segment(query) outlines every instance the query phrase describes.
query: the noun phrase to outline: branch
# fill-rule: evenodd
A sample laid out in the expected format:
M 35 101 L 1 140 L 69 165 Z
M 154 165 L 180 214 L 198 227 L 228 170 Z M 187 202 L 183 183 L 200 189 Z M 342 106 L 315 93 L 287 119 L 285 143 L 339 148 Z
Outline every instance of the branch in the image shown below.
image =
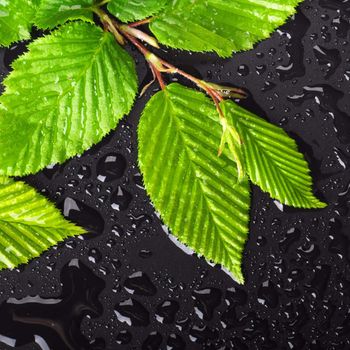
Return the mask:
M 141 20 L 136 22 L 130 23 L 128 26 L 133 28 L 136 27 L 146 24 L 150 23 L 151 22 L 151 18 L 149 18 L 147 19 Z
M 153 74 L 157 79 L 162 89 L 166 88 L 162 77 L 162 73 L 173 74 L 179 74 L 197 85 L 201 89 L 205 91 L 213 100 L 221 116 L 221 113 L 219 104 L 223 99 L 228 97 L 241 98 L 245 98 L 246 94 L 243 90 L 231 87 L 222 86 L 201 80 L 178 68 L 151 52 L 139 41 L 139 39 L 158 49 L 159 47 L 157 40 L 153 37 L 134 27 L 151 22 L 150 19 L 135 22 L 129 25 L 121 24 L 109 17 L 110 16 L 101 9 L 95 9 L 95 12 L 99 17 L 107 30 L 111 32 L 119 43 L 125 44 L 124 37 L 135 46 L 143 55 L 149 64 Z
M 107 30 L 111 32 L 119 43 L 124 43 L 124 38 L 134 45 L 142 54 L 148 63 L 152 72 L 154 80 L 147 84 L 141 92 L 142 95 L 152 83 L 157 79 L 161 89 L 164 90 L 166 86 L 161 73 L 173 74 L 178 74 L 194 83 L 201 89 L 205 91 L 213 100 L 219 115 L 221 124 L 223 128 L 223 133 L 220 146 L 218 152 L 218 156 L 222 153 L 225 143 L 227 143 L 232 154 L 237 164 L 238 173 L 240 179 L 244 177 L 244 172 L 243 168 L 236 145 L 241 145 L 241 139 L 236 129 L 230 125 L 221 108 L 220 103 L 226 98 L 245 98 L 246 94 L 243 90 L 231 87 L 223 86 L 201 80 L 167 62 L 147 49 L 139 40 L 141 40 L 158 49 L 159 47 L 157 40 L 153 37 L 134 27 L 150 22 L 149 19 L 144 21 L 136 22 L 131 25 L 120 24 L 116 21 L 112 19 L 102 9 L 97 9 L 96 12 Z
M 93 8 L 94 13 L 98 16 L 104 27 L 104 29 L 110 31 L 114 36 L 119 44 L 124 45 L 125 43 L 123 36 L 120 33 L 117 26 L 115 26 L 114 21 L 109 17 L 107 13 L 105 13 L 101 8 L 95 7 L 97 8 Z

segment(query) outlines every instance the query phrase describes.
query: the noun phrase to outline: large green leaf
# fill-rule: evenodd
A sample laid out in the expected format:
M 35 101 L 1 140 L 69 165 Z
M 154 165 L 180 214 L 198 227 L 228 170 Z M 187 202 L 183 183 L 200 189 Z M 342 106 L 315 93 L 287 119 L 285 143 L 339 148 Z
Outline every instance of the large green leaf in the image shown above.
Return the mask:
M 44 197 L 36 192 L 34 189 L 22 182 L 17 182 L 8 178 L 0 177 L 0 269 L 7 268 L 13 268 L 38 256 L 47 249 L 68 237 L 83 234 L 84 230 L 67 221 L 60 213 L 59 210 Z
M 62 24 L 69 20 L 79 19 L 90 22 L 93 22 L 93 14 L 94 0 L 41 0 L 40 6 L 38 8 L 34 21 L 37 27 L 45 29 L 48 28 L 53 28 L 60 24 Z
M 168 0 L 110 0 L 108 6 L 108 10 L 115 16 L 124 22 L 129 22 L 146 18 L 157 13 L 164 7 Z
M 30 38 L 30 32 L 35 12 L 35 8 L 34 4 L 32 0 L 4 0 L 0 2 L 0 46 L 8 46 L 12 43 L 18 41 Z
M 13 63 L 13 72 L 4 80 L 5 92 L 0 98 L 1 107 L 0 112 L 0 175 L 22 175 L 36 172 L 46 166 L 63 161 L 82 152 L 101 140 L 111 129 L 115 128 L 119 120 L 130 111 L 137 91 L 137 79 L 133 59 L 115 41 L 112 35 L 91 24 L 80 22 L 71 22 L 49 35 L 39 39 L 29 45 L 29 51 Z
M 139 162 L 147 192 L 156 208 L 160 213 L 165 223 L 180 240 L 208 259 L 221 264 L 231 271 L 237 280 L 242 283 L 241 258 L 248 232 L 250 198 L 248 180 L 237 183 L 237 171 L 234 161 L 228 157 L 225 151 L 219 158 L 217 154 L 220 143 L 222 128 L 214 105 L 203 94 L 176 84 L 171 84 L 163 91 L 159 92 L 151 98 L 142 115 L 138 131 L 139 143 Z
M 283 129 L 273 125 L 251 113 L 231 101 L 225 101 L 220 104 L 224 114 L 233 124 L 240 135 L 243 144 L 242 148 L 245 156 L 246 170 L 253 183 L 259 186 L 265 191 L 270 193 L 271 197 L 278 200 L 284 204 L 296 207 L 309 208 L 321 208 L 326 205 L 320 201 L 312 194 L 312 179 L 309 173 L 308 165 L 303 156 L 298 150 L 295 141 L 287 135 Z
M 268 37 L 275 29 L 286 21 L 288 17 L 295 13 L 295 8 L 302 0 L 204 0 L 171 0 L 168 7 L 152 21 L 150 28 L 160 42 L 171 47 L 193 51 L 216 51 L 220 56 L 227 57 L 237 51 L 250 49 L 257 42 Z

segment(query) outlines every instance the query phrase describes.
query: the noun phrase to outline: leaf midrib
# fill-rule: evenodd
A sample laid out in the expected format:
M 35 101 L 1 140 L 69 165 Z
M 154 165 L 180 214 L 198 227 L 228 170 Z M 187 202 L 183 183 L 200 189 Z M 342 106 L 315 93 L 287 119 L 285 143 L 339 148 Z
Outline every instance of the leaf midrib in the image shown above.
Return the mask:
M 183 135 L 179 126 L 179 121 L 178 121 L 175 113 L 169 113 L 169 117 L 170 116 L 174 115 L 173 119 L 176 126 L 176 131 L 184 146 L 184 151 L 189 160 L 191 171 L 196 181 L 199 185 L 201 189 L 201 195 L 205 202 L 209 216 L 210 221 L 214 227 L 215 232 L 220 238 L 220 242 L 225 248 L 225 254 L 229 254 L 227 253 L 231 250 L 226 248 L 227 246 L 226 240 L 222 238 L 222 234 L 218 228 L 216 221 L 212 212 L 211 206 L 203 188 L 203 184 L 202 183 L 195 174 L 194 163 L 191 158 L 190 154 L 187 148 L 188 148 Z M 169 104 L 176 113 L 176 108 L 173 107 L 172 100 L 165 93 L 165 97 L 169 100 Z M 230 259 L 233 266 L 237 265 L 231 260 L 235 260 L 234 259 Z M 231 254 L 228 255 L 231 257 Z
M 8 220 L 6 219 L 0 218 L 0 223 L 20 224 L 26 226 L 32 227 L 53 229 L 64 230 L 64 227 L 60 224 L 56 226 L 48 226 L 48 224 L 47 223 L 41 224 L 29 224 L 30 221 L 26 222 L 27 221 L 17 221 L 12 219 Z
M 105 43 L 109 37 L 108 33 L 103 33 L 103 39 L 101 40 L 101 44 L 97 47 L 96 51 L 92 54 L 92 58 L 86 66 L 82 69 L 81 74 L 78 75 L 77 79 L 74 80 L 76 84 L 72 86 L 71 84 L 66 90 L 64 90 L 62 94 L 58 95 L 57 100 L 57 104 L 56 109 L 58 109 L 60 100 L 65 97 L 69 92 L 73 91 L 75 87 L 82 78 L 86 74 L 89 69 L 91 69 L 94 64 L 96 60 L 97 55 L 99 54 L 103 47 Z

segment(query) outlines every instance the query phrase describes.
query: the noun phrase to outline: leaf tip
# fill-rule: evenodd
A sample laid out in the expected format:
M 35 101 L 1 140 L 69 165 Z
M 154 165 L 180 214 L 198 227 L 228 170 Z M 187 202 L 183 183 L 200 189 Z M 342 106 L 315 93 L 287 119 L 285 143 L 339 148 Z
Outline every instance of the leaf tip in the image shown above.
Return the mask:
M 89 231 L 78 225 L 72 222 L 69 222 L 69 226 L 67 227 L 67 231 L 69 231 L 71 235 L 76 236 L 77 236 L 90 233 Z
M 241 271 L 238 276 L 237 274 L 234 275 L 235 279 L 235 280 L 238 284 L 243 285 L 245 284 L 245 280 L 243 275 Z
M 241 285 L 244 285 L 245 281 L 242 270 L 242 268 L 241 264 L 238 265 L 236 261 L 233 261 L 230 267 L 223 265 L 222 266 L 222 270 L 227 274 L 236 282 Z
M 328 204 L 319 200 L 318 199 L 315 203 L 315 208 L 322 209 L 327 207 L 328 205 Z

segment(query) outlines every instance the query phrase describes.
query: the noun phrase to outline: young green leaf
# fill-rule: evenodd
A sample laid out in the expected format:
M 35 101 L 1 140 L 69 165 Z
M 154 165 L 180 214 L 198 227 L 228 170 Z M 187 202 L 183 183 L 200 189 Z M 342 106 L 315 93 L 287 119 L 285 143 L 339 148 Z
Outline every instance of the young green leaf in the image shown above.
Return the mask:
M 176 48 L 199 52 L 204 51 L 216 51 L 220 56 L 229 57 L 234 52 L 251 49 L 255 43 L 270 36 L 274 29 L 281 25 L 295 12 L 295 8 L 302 0 L 271 0 L 267 1 L 255 0 L 242 0 L 238 1 L 216 0 L 197 1 L 189 0 L 171 0 L 166 9 L 153 20 L 150 27 L 160 43 Z
M 109 12 L 124 22 L 129 22 L 144 19 L 153 15 L 159 12 L 164 7 L 168 0 L 110 0 L 108 7 Z
M 6 1 L 0 1 L 0 46 L 8 46 L 14 42 L 24 40 L 30 38 L 30 32 L 32 25 L 33 19 L 35 12 L 35 3 L 31 0 L 8 0 Z
M 218 114 L 213 104 L 205 95 L 177 84 L 171 84 L 151 98 L 142 115 L 138 131 L 139 143 L 139 162 L 147 191 L 156 208 L 160 213 L 165 223 L 180 240 L 208 259 L 221 264 L 231 271 L 237 280 L 242 284 L 241 258 L 248 232 L 250 198 L 247 178 L 237 184 L 237 168 L 225 150 L 219 158 L 217 154 L 220 142 L 222 130 Z
M 60 24 L 64 24 L 66 21 L 78 19 L 89 22 L 93 22 L 93 14 L 94 0 L 41 0 L 41 1 L 35 16 L 34 22 L 37 27 L 44 29 L 53 28 Z
M 7 268 L 14 268 L 20 264 L 28 262 L 32 258 L 37 257 L 45 250 L 70 236 L 75 236 L 85 233 L 83 229 L 74 225 L 63 218 L 58 209 L 44 197 L 37 193 L 34 189 L 22 182 L 16 182 L 10 178 L 0 177 L 0 269 Z
M 225 101 L 220 104 L 224 114 L 233 124 L 242 138 L 243 146 L 242 146 L 245 157 L 246 170 L 253 183 L 257 185 L 270 194 L 272 198 L 279 200 L 283 204 L 304 208 L 322 208 L 326 205 L 319 200 L 312 194 L 312 179 L 309 173 L 308 165 L 303 156 L 297 149 L 297 146 L 294 140 L 288 136 L 284 130 L 271 124 L 242 108 L 231 101 Z
M 99 141 L 111 130 L 115 128 L 119 120 L 130 111 L 137 91 L 137 79 L 133 59 L 116 42 L 112 35 L 91 24 L 80 22 L 71 22 L 49 35 L 39 39 L 29 45 L 29 51 L 13 63 L 13 72 L 4 80 L 5 92 L 0 98 L 0 174 L 5 175 L 22 175 L 36 172 L 48 165 L 61 162 L 84 151 Z
M 221 155 L 224 149 L 227 145 L 229 153 L 234 160 L 237 166 L 237 176 L 239 182 L 245 179 L 245 173 L 244 156 L 242 148 L 242 141 L 236 129 L 232 125 L 228 123 L 226 118 L 221 118 L 220 121 L 223 128 L 221 140 L 219 150 L 219 155 Z

